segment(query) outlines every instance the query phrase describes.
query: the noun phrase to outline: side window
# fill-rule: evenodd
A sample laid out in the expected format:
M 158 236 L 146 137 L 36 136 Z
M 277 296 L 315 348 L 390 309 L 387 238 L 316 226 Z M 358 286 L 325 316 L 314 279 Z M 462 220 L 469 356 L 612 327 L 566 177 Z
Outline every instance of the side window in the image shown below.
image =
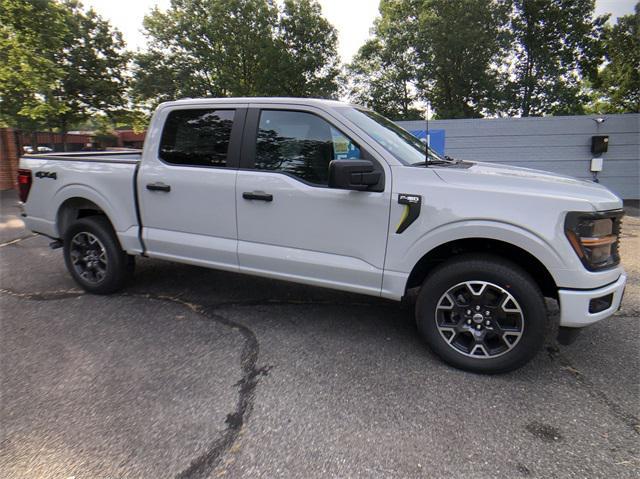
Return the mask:
M 161 159 L 170 164 L 190 166 L 202 166 L 225 167 L 227 162 L 227 154 L 235 110 L 194 109 L 192 110 L 175 110 L 169 113 L 165 123 L 160 144 L 159 155 Z
M 318 116 L 303 112 L 275 110 L 263 110 L 260 115 L 256 149 L 256 169 L 286 172 L 312 184 L 328 185 L 328 169 L 330 161 L 335 160 L 360 157 L 360 148 L 352 140 Z

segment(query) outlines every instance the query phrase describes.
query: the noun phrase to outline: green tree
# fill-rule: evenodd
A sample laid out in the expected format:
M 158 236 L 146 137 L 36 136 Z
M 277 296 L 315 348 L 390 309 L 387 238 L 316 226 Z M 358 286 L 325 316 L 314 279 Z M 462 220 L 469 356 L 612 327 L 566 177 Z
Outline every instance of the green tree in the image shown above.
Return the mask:
M 135 82 L 134 91 L 139 98 L 158 102 L 183 97 L 207 96 L 250 95 L 263 88 L 261 73 L 268 67 L 273 51 L 272 31 L 276 18 L 276 12 L 273 6 L 262 0 L 172 0 L 170 8 L 165 12 L 155 8 L 144 20 L 145 33 L 149 41 L 148 52 L 136 55 L 134 72 Z
M 414 20 L 409 16 L 413 31 L 417 65 L 417 81 L 421 98 L 431 101 L 438 118 L 473 118 L 495 113 L 499 108 L 503 77 L 499 67 L 506 45 L 507 7 L 504 1 L 488 0 L 461 0 L 453 2 L 446 0 L 423 0 Z
M 337 90 L 335 78 L 337 74 L 336 30 L 322 17 L 318 2 L 310 0 L 288 0 L 281 6 L 277 3 L 265 0 L 172 0 L 170 8 L 165 12 L 155 9 L 143 20 L 149 44 L 149 50 L 136 56 L 134 94 L 135 98 L 152 106 L 161 101 L 187 96 L 242 96 L 269 95 L 332 96 Z
M 640 1 L 635 6 L 635 12 L 618 18 L 617 23 L 613 26 L 607 26 L 605 33 L 605 55 L 607 62 L 600 73 L 596 85 L 596 93 L 600 100 L 597 110 L 602 113 L 627 112 L 640 112 Z
M 276 39 L 277 55 L 281 60 L 281 65 L 274 78 L 276 84 L 271 87 L 285 95 L 303 97 L 311 96 L 326 97 L 334 96 L 338 90 L 337 79 L 340 69 L 340 63 L 337 51 L 337 31 L 322 15 L 320 5 L 314 0 L 285 0 L 282 8 L 277 26 Z
M 348 95 L 356 102 L 365 105 L 390 118 L 408 120 L 422 118 L 423 112 L 417 105 L 418 96 L 416 90 L 416 60 L 413 45 L 414 37 L 406 27 L 406 18 L 411 18 L 413 2 L 402 1 L 398 2 L 382 0 L 379 7 L 381 15 L 375 20 L 372 32 L 374 36 L 362 46 L 345 70 L 345 84 Z
M 61 50 L 66 29 L 64 23 L 64 14 L 60 6 L 47 0 L 31 1 L 0 0 L 0 123 L 24 129 L 33 129 L 58 111 L 58 107 L 44 94 L 49 92 L 63 73 L 61 66 L 57 64 L 50 50 Z M 48 25 L 45 30 L 41 25 Z
M 513 38 L 510 71 L 514 77 L 507 89 L 507 113 L 525 116 L 533 116 L 545 114 L 582 114 L 588 99 L 587 93 L 583 87 L 583 78 L 594 79 L 603 54 L 601 35 L 608 16 L 594 17 L 595 0 L 513 0 L 513 9 L 511 15 L 511 27 Z
M 121 35 L 91 9 L 84 10 L 81 3 L 71 0 L 61 2 L 50 0 L 0 0 L 0 17 L 0 113 L 4 122 L 14 126 L 33 128 L 39 127 L 56 128 L 64 134 L 74 123 L 87 119 L 98 111 L 108 115 L 116 115 L 122 112 L 125 106 L 127 81 L 125 76 L 128 58 Z
M 418 111 L 410 107 L 415 99 L 429 101 L 439 118 L 459 118 L 476 117 L 496 112 L 500 104 L 500 92 L 504 75 L 498 68 L 506 46 L 507 3 L 501 0 L 381 0 L 380 13 L 373 30 L 374 40 L 363 47 L 347 71 L 354 76 L 356 85 L 350 89 L 355 99 L 361 99 L 383 111 L 399 113 L 398 117 L 414 117 Z
M 125 46 L 121 33 L 113 28 L 92 9 L 84 10 L 80 1 L 68 0 L 62 4 L 65 8 L 65 21 L 68 31 L 64 39 L 62 51 L 54 52 L 55 64 L 63 66 L 63 74 L 52 90 L 51 95 L 53 101 L 62 106 L 56 115 L 50 120 L 63 134 L 75 123 L 86 119 L 99 112 L 115 119 L 126 112 L 126 96 L 128 81 L 126 74 L 129 55 L 125 50 Z
M 419 119 L 423 117 L 423 112 L 416 106 L 416 97 L 414 85 L 415 73 L 410 62 L 400 61 L 393 55 L 394 51 L 382 42 L 379 36 L 367 41 L 359 50 L 350 64 L 346 66 L 344 77 L 344 87 L 349 98 L 355 103 L 368 107 L 384 116 L 398 120 L 408 120 Z

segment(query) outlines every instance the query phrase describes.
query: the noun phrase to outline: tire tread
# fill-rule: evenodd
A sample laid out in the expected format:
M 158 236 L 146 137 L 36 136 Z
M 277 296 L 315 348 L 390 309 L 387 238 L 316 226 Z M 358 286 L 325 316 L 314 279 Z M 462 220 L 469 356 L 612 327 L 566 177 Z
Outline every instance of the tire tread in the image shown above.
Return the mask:
M 490 374 L 502 373 L 514 370 L 524 365 L 534 357 L 544 344 L 547 315 L 546 305 L 541 290 L 531 276 L 521 267 L 510 261 L 495 255 L 488 254 L 468 253 L 451 259 L 441 264 L 428 274 L 419 292 L 416 307 L 416 321 L 421 334 L 433 352 L 446 362 L 457 368 L 477 373 Z M 441 337 L 435 325 L 435 320 L 430 312 L 435 309 L 435 304 L 447 288 L 463 280 L 489 280 L 499 284 L 500 279 L 505 282 L 500 286 L 509 289 L 523 309 L 525 317 L 525 331 L 520 342 L 514 349 L 499 357 L 487 359 L 479 359 L 471 358 L 455 352 Z M 465 275 L 473 275 L 464 279 Z

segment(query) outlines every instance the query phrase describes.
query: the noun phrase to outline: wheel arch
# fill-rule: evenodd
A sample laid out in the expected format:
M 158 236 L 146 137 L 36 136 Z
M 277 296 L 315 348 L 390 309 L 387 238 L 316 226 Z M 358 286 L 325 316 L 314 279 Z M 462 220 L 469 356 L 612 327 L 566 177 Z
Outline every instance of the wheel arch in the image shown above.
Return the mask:
M 112 227 L 114 226 L 109 216 L 102 207 L 92 200 L 79 196 L 74 196 L 64 200 L 57 209 L 56 216 L 56 228 L 60 237 L 63 237 L 65 232 L 70 225 L 77 220 L 84 217 L 100 215 L 106 218 Z
M 128 225 L 124 224 L 120 224 L 124 218 L 120 215 L 116 215 L 117 208 L 110 202 L 108 197 L 104 196 L 101 192 L 87 185 L 74 183 L 66 185 L 56 192 L 53 199 L 52 204 L 51 216 L 55 222 L 55 228 L 59 239 L 64 235 L 65 229 L 69 226 L 70 222 L 81 217 L 99 214 L 105 216 L 109 221 L 115 232 L 125 230 Z M 75 210 L 76 217 L 73 216 Z
M 472 253 L 489 253 L 511 261 L 521 267 L 530 274 L 539 287 L 544 296 L 558 299 L 558 287 L 552 275 L 544 264 L 532 254 L 521 247 L 505 241 L 489 238 L 477 237 L 454 240 L 438 245 L 425 254 L 417 261 L 409 275 L 406 285 L 405 290 L 419 287 L 433 268 L 451 258 L 461 254 Z

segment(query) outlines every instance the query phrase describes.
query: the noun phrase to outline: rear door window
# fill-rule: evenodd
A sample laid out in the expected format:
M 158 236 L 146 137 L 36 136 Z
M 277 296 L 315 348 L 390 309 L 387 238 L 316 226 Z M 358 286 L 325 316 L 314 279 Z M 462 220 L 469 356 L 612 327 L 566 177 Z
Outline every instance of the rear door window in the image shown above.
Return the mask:
M 160 158 L 167 163 L 177 165 L 207 167 L 226 167 L 229 145 L 235 110 L 197 109 L 183 109 L 170 112 L 166 120 L 161 139 L 159 154 Z

